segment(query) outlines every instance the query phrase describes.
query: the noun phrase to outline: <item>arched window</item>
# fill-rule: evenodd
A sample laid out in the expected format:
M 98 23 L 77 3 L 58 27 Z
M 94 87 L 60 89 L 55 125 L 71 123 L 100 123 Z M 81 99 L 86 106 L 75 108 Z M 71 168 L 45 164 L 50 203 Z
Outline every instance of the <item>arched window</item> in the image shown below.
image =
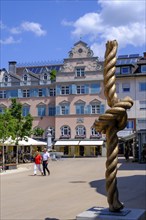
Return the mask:
M 26 74 L 23 76 L 23 80 L 26 82 L 28 78 Z
M 44 73 L 44 80 L 47 80 L 48 79 L 47 74 L 48 73 Z
M 101 138 L 102 137 L 101 133 L 95 130 L 96 129 L 92 127 L 91 130 L 91 137 Z
M 5 74 L 4 81 L 5 82 L 7 83 L 8 81 L 8 76 L 6 75 Z
M 77 126 L 76 129 L 76 136 L 81 136 L 85 137 L 86 135 L 86 130 L 84 126 Z
M 66 137 L 70 137 L 70 132 L 71 134 L 70 129 L 70 127 L 68 126 L 65 126 L 61 127 L 61 136 L 64 137 L 65 136 Z

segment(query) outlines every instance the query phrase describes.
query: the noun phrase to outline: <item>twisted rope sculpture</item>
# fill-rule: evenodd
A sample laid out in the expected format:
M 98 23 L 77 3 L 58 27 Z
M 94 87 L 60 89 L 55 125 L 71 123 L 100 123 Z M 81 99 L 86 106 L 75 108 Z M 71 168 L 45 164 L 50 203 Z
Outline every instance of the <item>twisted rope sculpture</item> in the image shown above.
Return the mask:
M 116 177 L 117 171 L 118 156 L 117 158 L 118 152 L 118 139 L 117 132 L 124 129 L 126 127 L 127 121 L 127 114 L 126 110 L 131 108 L 133 104 L 133 100 L 129 97 L 126 97 L 122 100 L 118 99 L 116 92 L 116 88 L 115 83 L 116 79 L 115 74 L 116 54 L 118 45 L 116 40 L 112 41 L 108 41 L 106 45 L 105 59 L 104 68 L 104 92 L 107 99 L 107 103 L 111 108 L 106 111 L 105 114 L 101 115 L 98 120 L 95 120 L 94 126 L 96 131 L 102 132 L 102 133 L 106 134 L 107 144 L 107 150 L 106 173 L 106 183 L 107 199 L 109 206 L 109 210 L 112 212 L 119 212 L 125 206 L 119 201 L 118 196 L 117 181 Z

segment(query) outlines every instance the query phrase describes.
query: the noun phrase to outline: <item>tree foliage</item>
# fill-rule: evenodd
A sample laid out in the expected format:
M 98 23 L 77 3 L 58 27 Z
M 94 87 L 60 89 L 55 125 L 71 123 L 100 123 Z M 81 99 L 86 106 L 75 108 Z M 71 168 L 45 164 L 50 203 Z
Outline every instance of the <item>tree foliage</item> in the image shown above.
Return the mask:
M 39 137 L 43 135 L 44 131 L 42 128 L 36 127 L 38 128 L 33 129 L 33 133 L 34 135 Z
M 52 81 L 56 79 L 56 76 L 57 72 L 54 68 L 50 73 L 50 80 Z

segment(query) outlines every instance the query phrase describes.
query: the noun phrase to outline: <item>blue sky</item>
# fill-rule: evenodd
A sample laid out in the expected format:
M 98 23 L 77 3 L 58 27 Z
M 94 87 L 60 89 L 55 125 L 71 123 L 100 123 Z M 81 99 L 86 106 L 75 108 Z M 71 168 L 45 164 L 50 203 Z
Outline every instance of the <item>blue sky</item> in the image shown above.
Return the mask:
M 89 45 L 93 51 L 95 56 L 97 56 L 101 59 L 103 59 L 107 40 L 117 40 L 119 45 L 117 54 L 128 54 L 139 53 L 141 56 L 146 49 L 146 5 L 145 0 L 65 0 L 36 0 L 24 0 L 20 1 L 6 0 L 0 0 L 0 7 L 0 68 L 8 68 L 8 61 L 17 61 L 17 63 L 30 63 L 48 61 L 58 61 L 68 57 L 68 53 L 75 43 L 81 39 Z

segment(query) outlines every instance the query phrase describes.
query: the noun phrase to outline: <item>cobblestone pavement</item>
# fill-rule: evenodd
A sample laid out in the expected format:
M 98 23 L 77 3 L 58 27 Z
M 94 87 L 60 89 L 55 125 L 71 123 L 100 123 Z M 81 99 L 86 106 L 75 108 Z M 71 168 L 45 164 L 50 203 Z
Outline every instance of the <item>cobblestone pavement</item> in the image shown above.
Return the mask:
M 0 174 L 1 199 L 0 202 L 0 219 L 4 220 L 67 220 L 76 219 L 76 215 L 94 206 L 104 207 L 108 207 L 105 189 L 105 166 L 106 158 L 99 157 L 97 158 L 75 158 L 61 159 L 57 161 L 50 161 L 49 166 L 51 174 L 50 176 L 41 176 L 38 172 L 37 176 L 33 176 L 33 164 L 26 164 L 18 165 L 18 170 L 10 170 Z M 126 208 L 131 208 L 146 209 L 146 164 L 132 163 L 131 161 L 125 162 L 124 158 L 119 158 L 117 177 L 120 201 L 124 202 Z

